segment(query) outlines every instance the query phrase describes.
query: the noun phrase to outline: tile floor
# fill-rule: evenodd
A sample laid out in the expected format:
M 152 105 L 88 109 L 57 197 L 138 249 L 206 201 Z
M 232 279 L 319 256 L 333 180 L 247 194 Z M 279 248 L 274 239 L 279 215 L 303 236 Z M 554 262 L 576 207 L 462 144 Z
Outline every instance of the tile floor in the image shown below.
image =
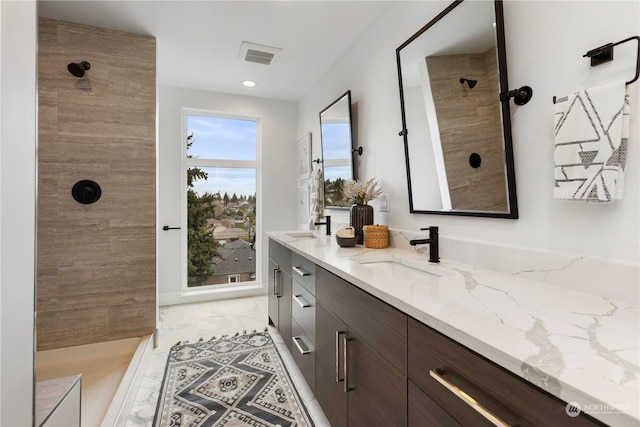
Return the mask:
M 141 365 L 140 373 L 135 378 L 130 392 L 115 426 L 132 427 L 151 426 L 154 416 L 169 348 L 179 341 L 195 342 L 200 338 L 209 339 L 214 336 L 218 337 L 224 334 L 231 335 L 243 331 L 263 330 L 268 324 L 268 309 L 267 296 L 259 296 L 216 301 L 160 307 L 160 327 L 158 347 L 146 355 Z M 329 425 L 315 398 L 297 367 L 283 340 L 273 327 L 268 328 L 296 386 L 316 426 L 324 427 Z

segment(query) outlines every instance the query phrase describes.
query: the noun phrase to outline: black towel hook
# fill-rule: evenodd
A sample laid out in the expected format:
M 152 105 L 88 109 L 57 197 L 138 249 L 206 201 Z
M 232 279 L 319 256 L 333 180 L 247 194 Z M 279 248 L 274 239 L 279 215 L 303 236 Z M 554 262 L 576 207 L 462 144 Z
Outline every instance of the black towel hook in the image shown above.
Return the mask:
M 615 43 L 608 43 L 602 46 L 593 49 L 584 54 L 583 57 L 587 57 L 591 59 L 590 66 L 596 66 L 613 60 L 613 55 L 614 47 L 635 39 L 638 43 L 636 58 L 636 64 L 635 75 L 633 79 L 624 84 L 629 85 L 637 81 L 640 76 L 640 36 L 633 36 Z M 553 103 L 555 104 L 557 99 L 555 95 L 553 98 Z
M 625 85 L 629 85 L 637 81 L 640 76 L 640 36 L 633 36 L 615 43 L 609 43 L 589 51 L 582 56 L 591 58 L 591 66 L 596 66 L 613 60 L 613 55 L 614 47 L 635 39 L 638 43 L 638 46 L 636 58 L 636 64 L 635 77 Z

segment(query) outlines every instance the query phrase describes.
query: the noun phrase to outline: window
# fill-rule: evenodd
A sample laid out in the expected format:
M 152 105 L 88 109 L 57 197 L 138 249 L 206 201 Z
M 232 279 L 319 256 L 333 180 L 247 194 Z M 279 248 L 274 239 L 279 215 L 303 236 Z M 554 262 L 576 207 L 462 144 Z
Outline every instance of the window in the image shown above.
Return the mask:
M 258 141 L 259 120 L 255 118 L 232 116 L 200 110 L 184 110 L 184 173 L 187 227 L 186 252 L 187 288 L 207 286 L 236 285 L 256 281 L 256 263 L 258 246 L 256 242 L 257 219 Z

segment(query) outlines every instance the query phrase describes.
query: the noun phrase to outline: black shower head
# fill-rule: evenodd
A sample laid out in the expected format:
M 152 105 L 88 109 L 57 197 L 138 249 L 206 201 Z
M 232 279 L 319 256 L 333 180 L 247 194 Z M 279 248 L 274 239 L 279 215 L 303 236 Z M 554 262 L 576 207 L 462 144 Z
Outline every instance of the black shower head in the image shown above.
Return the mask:
M 472 89 L 476 86 L 477 82 L 477 80 L 473 80 L 464 78 L 460 78 L 460 83 L 463 84 L 466 82 L 467 82 L 469 88 Z
M 84 76 L 85 75 L 85 71 L 90 69 L 91 67 L 90 63 L 85 61 L 84 61 L 80 63 L 72 63 L 68 64 L 67 68 L 70 73 L 74 76 L 80 78 Z

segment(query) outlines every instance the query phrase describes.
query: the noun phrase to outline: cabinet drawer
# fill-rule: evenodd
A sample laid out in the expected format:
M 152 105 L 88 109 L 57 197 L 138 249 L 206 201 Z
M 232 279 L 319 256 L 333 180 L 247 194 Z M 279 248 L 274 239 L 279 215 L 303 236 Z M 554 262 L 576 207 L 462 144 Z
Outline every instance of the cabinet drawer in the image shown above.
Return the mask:
M 292 254 L 292 277 L 306 288 L 311 294 L 315 295 L 316 271 L 315 273 L 316 266 L 313 262 L 294 252 Z
M 566 413 L 566 403 L 463 346 L 414 319 L 408 319 L 408 377 L 434 401 L 461 425 L 486 426 L 493 425 L 442 384 L 431 372 L 432 370 L 443 381 L 453 385 L 467 394 L 483 407 L 509 425 L 532 426 L 557 425 L 568 426 L 594 426 L 602 424 L 583 413 L 577 417 L 569 417 Z
M 443 426 L 454 427 L 462 427 L 448 413 L 441 408 L 425 393 L 416 386 L 410 379 L 408 382 L 408 427 L 439 427 Z
M 302 373 L 313 393 L 315 393 L 315 347 L 299 324 L 294 319 L 292 326 L 292 344 L 291 353 L 298 367 Z
M 289 274 L 291 274 L 291 250 L 279 243 L 270 238 L 269 241 L 269 258 L 273 260 L 280 268 L 284 270 Z
M 316 299 L 322 303 L 352 330 L 404 375 L 407 371 L 407 316 L 403 313 L 335 275 L 317 266 Z
M 315 344 L 315 308 L 316 304 L 315 297 L 300 284 L 295 280 L 293 281 L 292 308 L 293 318 L 300 326 L 303 330 L 306 336 L 310 339 L 312 344 Z

